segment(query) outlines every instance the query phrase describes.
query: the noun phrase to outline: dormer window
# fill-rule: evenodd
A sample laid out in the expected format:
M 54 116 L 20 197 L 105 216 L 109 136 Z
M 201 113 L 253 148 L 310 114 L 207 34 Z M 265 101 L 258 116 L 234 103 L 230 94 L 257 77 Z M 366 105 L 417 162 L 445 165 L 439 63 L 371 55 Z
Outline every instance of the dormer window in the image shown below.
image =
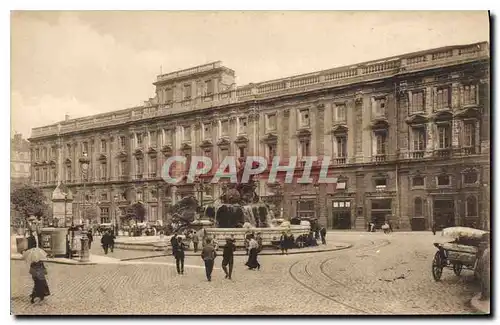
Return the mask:
M 192 99 L 191 98 L 192 94 L 191 85 L 189 84 L 185 84 L 183 90 L 183 99 L 186 100 Z
M 205 95 L 208 96 L 213 94 L 214 90 L 213 84 L 213 80 L 206 80 L 205 83 Z
M 173 90 L 172 88 L 169 88 L 165 89 L 165 102 L 168 103 L 172 102 L 173 100 Z

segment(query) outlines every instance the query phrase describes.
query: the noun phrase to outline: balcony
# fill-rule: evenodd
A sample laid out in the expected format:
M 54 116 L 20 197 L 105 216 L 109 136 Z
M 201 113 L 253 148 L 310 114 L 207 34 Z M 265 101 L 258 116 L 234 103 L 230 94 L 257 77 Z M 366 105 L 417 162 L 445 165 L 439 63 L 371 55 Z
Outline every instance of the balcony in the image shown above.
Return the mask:
M 346 157 L 337 157 L 339 158 L 334 158 L 333 161 L 334 165 L 345 165 L 347 161 Z
M 451 156 L 451 152 L 452 152 L 451 148 L 442 148 L 435 150 L 434 153 L 435 156 L 441 158 L 449 158 Z
M 149 178 L 153 178 L 152 179 L 157 177 L 157 173 L 155 172 L 151 173 L 149 173 L 148 176 Z
M 413 159 L 420 159 L 424 158 L 424 151 L 422 150 L 417 150 L 419 151 L 414 151 L 410 153 L 410 158 Z
M 135 179 L 142 179 L 143 178 L 143 174 L 141 173 L 139 173 L 135 175 Z
M 384 154 L 377 154 L 373 157 L 373 161 L 378 162 L 385 162 L 386 160 L 386 155 Z
M 477 153 L 477 151 L 475 147 L 474 146 L 470 146 L 468 147 L 463 147 L 461 150 L 462 155 L 472 155 Z
M 129 177 L 128 175 L 121 175 L 117 178 L 121 181 L 128 181 Z

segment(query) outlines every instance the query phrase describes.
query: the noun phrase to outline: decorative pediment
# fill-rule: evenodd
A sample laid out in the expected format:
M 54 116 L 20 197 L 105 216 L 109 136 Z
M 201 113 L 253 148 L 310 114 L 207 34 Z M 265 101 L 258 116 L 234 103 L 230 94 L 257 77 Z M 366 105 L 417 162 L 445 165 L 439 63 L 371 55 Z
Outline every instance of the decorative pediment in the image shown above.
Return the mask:
M 463 169 L 461 173 L 463 174 L 474 173 L 479 173 L 479 170 L 477 168 L 473 167 L 468 167 L 464 169 Z
M 230 145 L 230 141 L 227 138 L 223 137 L 225 138 L 221 138 L 217 141 L 217 145 L 220 147 L 224 146 L 228 146 Z
M 269 133 L 265 135 L 262 141 L 265 143 L 271 144 L 272 143 L 277 143 L 278 138 L 276 134 L 272 133 Z
M 173 151 L 172 146 L 168 145 L 164 145 L 161 149 L 161 151 L 165 156 L 170 155 L 171 155 Z
M 133 155 L 137 157 L 140 157 L 144 155 L 144 153 L 142 149 L 138 148 L 134 151 Z
M 118 152 L 117 157 L 121 159 L 122 160 L 123 160 L 127 159 L 128 155 L 127 156 L 127 152 L 123 151 L 119 151 L 121 152 Z
M 67 166 L 70 166 L 72 164 L 72 160 L 70 158 L 66 158 L 64 162 Z
M 157 149 L 153 147 L 149 147 L 147 152 L 149 155 L 153 155 L 157 154 Z
M 297 138 L 301 139 L 302 138 L 307 138 L 311 137 L 311 131 L 308 129 L 299 129 L 296 133 Z
M 452 119 L 453 117 L 452 113 L 448 111 L 441 111 L 433 114 L 432 119 L 432 120 L 437 121 L 448 121 Z
M 240 144 L 245 144 L 249 142 L 249 140 L 247 136 L 245 135 L 239 135 L 234 142 L 239 145 Z
M 185 142 L 181 144 L 181 150 L 184 151 L 188 151 L 192 150 L 192 148 L 190 144 L 186 142 Z
M 408 117 L 405 119 L 405 122 L 410 125 L 420 124 L 424 124 L 428 122 L 429 119 L 425 116 L 420 114 L 416 114 Z
M 213 146 L 212 140 L 208 139 L 206 139 L 201 142 L 200 147 L 205 150 L 211 149 Z
M 373 175 L 373 179 L 384 179 L 388 178 L 388 174 L 381 172 L 379 172 Z
M 468 106 L 458 111 L 453 115 L 458 118 L 479 118 L 480 116 L 479 108 L 476 106 Z
M 386 130 L 389 128 L 389 124 L 387 120 L 385 119 L 375 119 L 375 120 L 371 122 L 370 126 L 372 129 L 373 130 Z
M 40 162 L 35 162 L 34 165 L 36 166 L 40 166 L 43 164 Z
M 99 161 L 105 161 L 107 160 L 107 156 L 104 154 L 100 154 L 98 158 Z
M 348 132 L 348 128 L 344 125 L 336 125 L 332 127 L 331 132 L 333 134 L 347 134 Z

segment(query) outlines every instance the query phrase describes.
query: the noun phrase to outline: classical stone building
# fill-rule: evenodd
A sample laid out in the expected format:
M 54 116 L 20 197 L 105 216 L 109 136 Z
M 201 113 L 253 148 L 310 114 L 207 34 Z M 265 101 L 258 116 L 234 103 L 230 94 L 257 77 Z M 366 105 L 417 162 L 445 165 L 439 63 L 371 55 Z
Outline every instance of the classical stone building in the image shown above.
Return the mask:
M 11 171 L 11 185 L 17 185 L 29 182 L 31 158 L 30 157 L 30 143 L 25 139 L 23 139 L 22 134 L 17 133 L 11 140 L 10 173 Z
M 131 201 L 145 201 L 150 221 L 166 218 L 169 205 L 190 192 L 209 200 L 220 195 L 220 184 L 180 184 L 171 187 L 159 178 L 163 163 L 170 155 L 207 155 L 216 163 L 228 155 L 293 156 L 309 156 L 330 157 L 332 174 L 339 179 L 337 185 L 315 184 L 288 184 L 277 186 L 266 184 L 265 175 L 260 178 L 258 192 L 263 200 L 270 200 L 282 206 L 284 216 L 316 217 L 330 228 L 364 228 L 370 219 L 380 224 L 388 217 L 396 228 L 427 229 L 434 221 L 439 225 L 489 224 L 490 156 L 489 43 L 480 43 L 441 48 L 312 73 L 237 87 L 234 81 L 235 72 L 217 62 L 157 76 L 156 95 L 142 106 L 78 119 L 68 119 L 56 124 L 33 129 L 31 140 L 33 181 L 51 194 L 58 181 L 65 182 L 73 191 L 76 201 L 91 200 L 98 206 L 101 222 L 110 222 Z M 91 160 L 89 178 L 82 181 L 79 160 L 85 151 Z M 318 174 L 318 165 L 314 164 L 312 174 Z

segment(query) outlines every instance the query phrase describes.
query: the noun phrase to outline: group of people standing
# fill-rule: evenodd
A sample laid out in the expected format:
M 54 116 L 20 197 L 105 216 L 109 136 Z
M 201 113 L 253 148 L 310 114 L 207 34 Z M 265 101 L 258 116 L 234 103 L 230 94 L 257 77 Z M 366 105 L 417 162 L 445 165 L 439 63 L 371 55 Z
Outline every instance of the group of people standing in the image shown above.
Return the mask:
M 116 238 L 114 234 L 111 230 L 107 230 L 102 236 L 101 240 L 101 244 L 105 254 L 108 254 L 108 250 L 112 250 L 111 251 L 112 254 L 114 250 L 115 240 Z M 90 247 L 90 239 L 89 241 L 89 249 Z

